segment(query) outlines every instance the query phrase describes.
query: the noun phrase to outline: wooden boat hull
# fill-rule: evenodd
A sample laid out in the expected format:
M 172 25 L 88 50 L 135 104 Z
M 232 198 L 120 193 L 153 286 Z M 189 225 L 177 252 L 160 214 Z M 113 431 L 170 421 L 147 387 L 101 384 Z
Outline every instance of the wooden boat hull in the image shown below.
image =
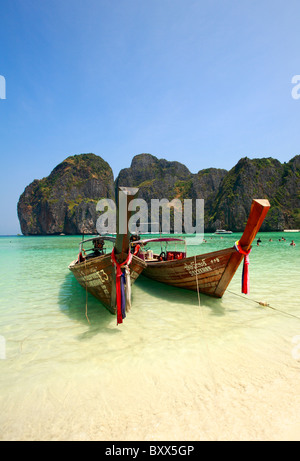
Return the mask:
M 214 297 L 221 298 L 226 290 L 235 273 L 243 259 L 244 255 L 240 253 L 233 247 L 222 250 L 195 256 L 188 257 L 181 260 L 161 261 L 147 261 L 147 266 L 143 272 L 146 277 L 165 284 L 203 293 Z M 244 251 L 248 251 L 270 207 L 268 200 L 253 200 L 248 220 L 243 234 L 239 242 Z
M 84 288 L 102 303 L 111 313 L 116 314 L 116 308 L 112 298 L 113 294 L 115 271 L 114 267 L 111 261 L 111 254 L 108 254 L 90 259 L 79 263 L 75 259 L 69 266 L 69 268 L 81 286 Z M 129 266 L 130 272 L 131 283 L 132 285 L 144 269 L 146 265 L 140 258 L 133 256 L 131 263 Z M 126 260 L 127 254 L 119 254 L 117 257 L 120 263 Z
M 224 291 L 218 293 L 216 289 L 223 275 L 229 261 L 232 255 L 236 250 L 232 248 L 227 249 L 201 255 L 193 256 L 180 260 L 157 262 L 152 263 L 147 260 L 147 266 L 142 274 L 153 280 L 169 285 L 194 291 L 198 291 L 216 297 L 222 297 Z

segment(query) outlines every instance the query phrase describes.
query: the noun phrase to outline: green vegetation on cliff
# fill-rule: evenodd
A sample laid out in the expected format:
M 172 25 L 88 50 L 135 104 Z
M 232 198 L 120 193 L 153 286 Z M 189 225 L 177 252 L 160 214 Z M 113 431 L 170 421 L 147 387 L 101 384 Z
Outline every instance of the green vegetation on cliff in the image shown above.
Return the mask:
M 282 164 L 277 160 L 272 158 L 250 159 L 246 157 L 241 159 L 227 174 L 221 184 L 213 205 L 211 211 L 209 227 L 213 228 L 217 225 L 223 227 L 225 226 L 236 231 L 242 231 L 246 222 L 251 204 L 252 198 L 269 199 L 271 208 L 262 226 L 262 230 L 282 230 L 286 228 L 299 228 L 300 226 L 298 210 L 300 205 L 299 200 L 299 188 L 300 184 L 299 173 L 300 156 L 296 156 L 287 163 Z
M 285 228 L 300 228 L 300 155 L 295 156 L 287 163 L 282 164 L 277 160 L 270 157 L 258 159 L 243 158 L 229 171 L 213 168 L 204 169 L 195 174 L 191 173 L 186 166 L 181 163 L 158 158 L 150 154 L 141 154 L 134 157 L 129 168 L 122 169 L 114 182 L 111 166 L 96 154 L 82 154 L 69 157 L 55 167 L 48 177 L 34 181 L 26 187 L 18 202 L 18 214 L 23 234 L 27 235 L 50 234 L 76 234 L 96 232 L 96 204 L 102 198 L 115 198 L 115 188 L 122 186 L 139 187 L 139 197 L 147 200 L 149 211 L 151 199 L 173 199 L 202 198 L 205 202 L 205 230 L 209 232 L 221 227 L 237 231 L 243 231 L 253 198 L 269 199 L 271 208 L 262 226 L 262 230 L 281 230 Z
M 27 187 L 19 199 L 18 212 L 22 233 L 26 235 L 49 234 L 57 234 L 61 233 L 70 234 L 91 233 L 96 231 L 96 204 L 101 197 L 114 198 L 113 174 L 109 164 L 97 155 L 91 153 L 71 156 L 67 158 L 53 169 L 49 176 L 40 180 L 35 180 Z

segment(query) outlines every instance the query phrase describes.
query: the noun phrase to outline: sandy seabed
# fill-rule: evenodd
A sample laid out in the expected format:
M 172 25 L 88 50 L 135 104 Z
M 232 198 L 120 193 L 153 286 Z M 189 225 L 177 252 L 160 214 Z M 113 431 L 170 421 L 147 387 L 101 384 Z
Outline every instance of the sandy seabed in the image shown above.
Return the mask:
M 210 348 L 201 357 L 194 353 L 192 358 L 181 354 L 176 362 L 143 366 L 137 360 L 131 364 L 114 364 L 113 369 L 89 372 L 88 367 L 82 367 L 80 373 L 68 371 L 68 378 L 64 378 L 64 373 L 45 376 L 36 383 L 31 379 L 21 387 L 17 382 L 11 387 L 12 399 L 1 399 L 1 440 L 69 440 L 144 441 L 227 441 L 262 440 L 267 441 L 300 440 L 299 364 L 291 357 L 290 362 L 284 366 L 279 356 L 269 361 L 265 354 L 254 354 L 244 350 L 239 362 L 227 353 L 217 359 Z
M 251 254 L 250 296 L 245 298 L 233 293 L 240 293 L 241 270 L 237 273 L 221 301 L 201 296 L 200 307 L 194 293 L 160 286 L 141 277 L 134 286 L 132 310 L 123 325 L 116 327 L 116 320 L 92 297 L 88 298 L 89 325 L 85 316 L 86 293 L 67 270 L 67 262 L 72 261 L 76 241 L 71 238 L 56 238 L 0 239 L 2 254 L 7 254 L 5 266 L 0 264 L 1 313 L 0 320 L 0 334 L 6 341 L 6 358 L 0 360 L 0 440 L 175 441 L 261 441 L 300 440 L 300 378 L 299 241 L 294 249 L 275 240 L 269 244 L 270 234 L 262 236 L 265 246 L 254 247 Z M 279 310 L 260 307 L 250 299 L 265 300 Z M 31 265 L 25 264 L 30 257 Z

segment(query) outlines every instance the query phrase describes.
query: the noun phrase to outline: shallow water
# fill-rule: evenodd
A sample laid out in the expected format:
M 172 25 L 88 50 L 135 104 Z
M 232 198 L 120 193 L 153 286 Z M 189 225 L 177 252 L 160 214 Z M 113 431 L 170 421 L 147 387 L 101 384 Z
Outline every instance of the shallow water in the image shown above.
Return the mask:
M 141 276 L 133 287 L 133 306 L 123 324 L 116 327 L 116 318 L 88 294 L 86 315 L 86 294 L 66 267 L 77 255 L 80 237 L 0 237 L 0 280 L 1 296 L 0 319 L 0 440 L 288 440 L 300 440 L 300 337 L 299 268 L 300 234 L 259 233 L 263 244 L 253 247 L 250 257 L 250 296 L 241 295 L 241 266 L 223 298 L 218 300 L 201 295 L 199 304 L 197 294 L 152 282 Z M 222 238 L 208 234 L 205 243 L 197 247 L 189 247 L 189 254 L 202 253 L 232 246 L 241 234 L 228 235 Z M 260 306 L 256 301 L 265 301 L 274 308 Z M 296 240 L 296 248 L 289 245 L 291 239 Z M 278 241 L 283 235 L 287 241 Z

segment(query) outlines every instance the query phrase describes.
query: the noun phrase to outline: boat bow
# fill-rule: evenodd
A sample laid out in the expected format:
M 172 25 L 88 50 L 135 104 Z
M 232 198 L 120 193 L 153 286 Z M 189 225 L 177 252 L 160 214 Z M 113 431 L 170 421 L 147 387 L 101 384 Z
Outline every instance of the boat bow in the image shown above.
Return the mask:
M 151 255 L 148 259 L 148 252 L 142 252 L 138 253 L 147 261 L 147 265 L 142 274 L 149 278 L 165 284 L 194 291 L 198 291 L 214 297 L 222 297 L 226 289 L 243 259 L 246 267 L 248 260 L 248 254 L 254 239 L 270 207 L 268 200 L 253 200 L 248 220 L 243 234 L 236 249 L 236 246 L 213 252 L 187 257 L 186 252 L 182 251 L 168 252 L 165 258 L 161 258 L 160 255 Z M 141 246 L 151 242 L 164 240 L 175 241 L 180 239 L 168 239 L 150 239 L 140 242 Z M 247 266 L 243 272 L 245 272 L 245 280 L 247 280 Z

